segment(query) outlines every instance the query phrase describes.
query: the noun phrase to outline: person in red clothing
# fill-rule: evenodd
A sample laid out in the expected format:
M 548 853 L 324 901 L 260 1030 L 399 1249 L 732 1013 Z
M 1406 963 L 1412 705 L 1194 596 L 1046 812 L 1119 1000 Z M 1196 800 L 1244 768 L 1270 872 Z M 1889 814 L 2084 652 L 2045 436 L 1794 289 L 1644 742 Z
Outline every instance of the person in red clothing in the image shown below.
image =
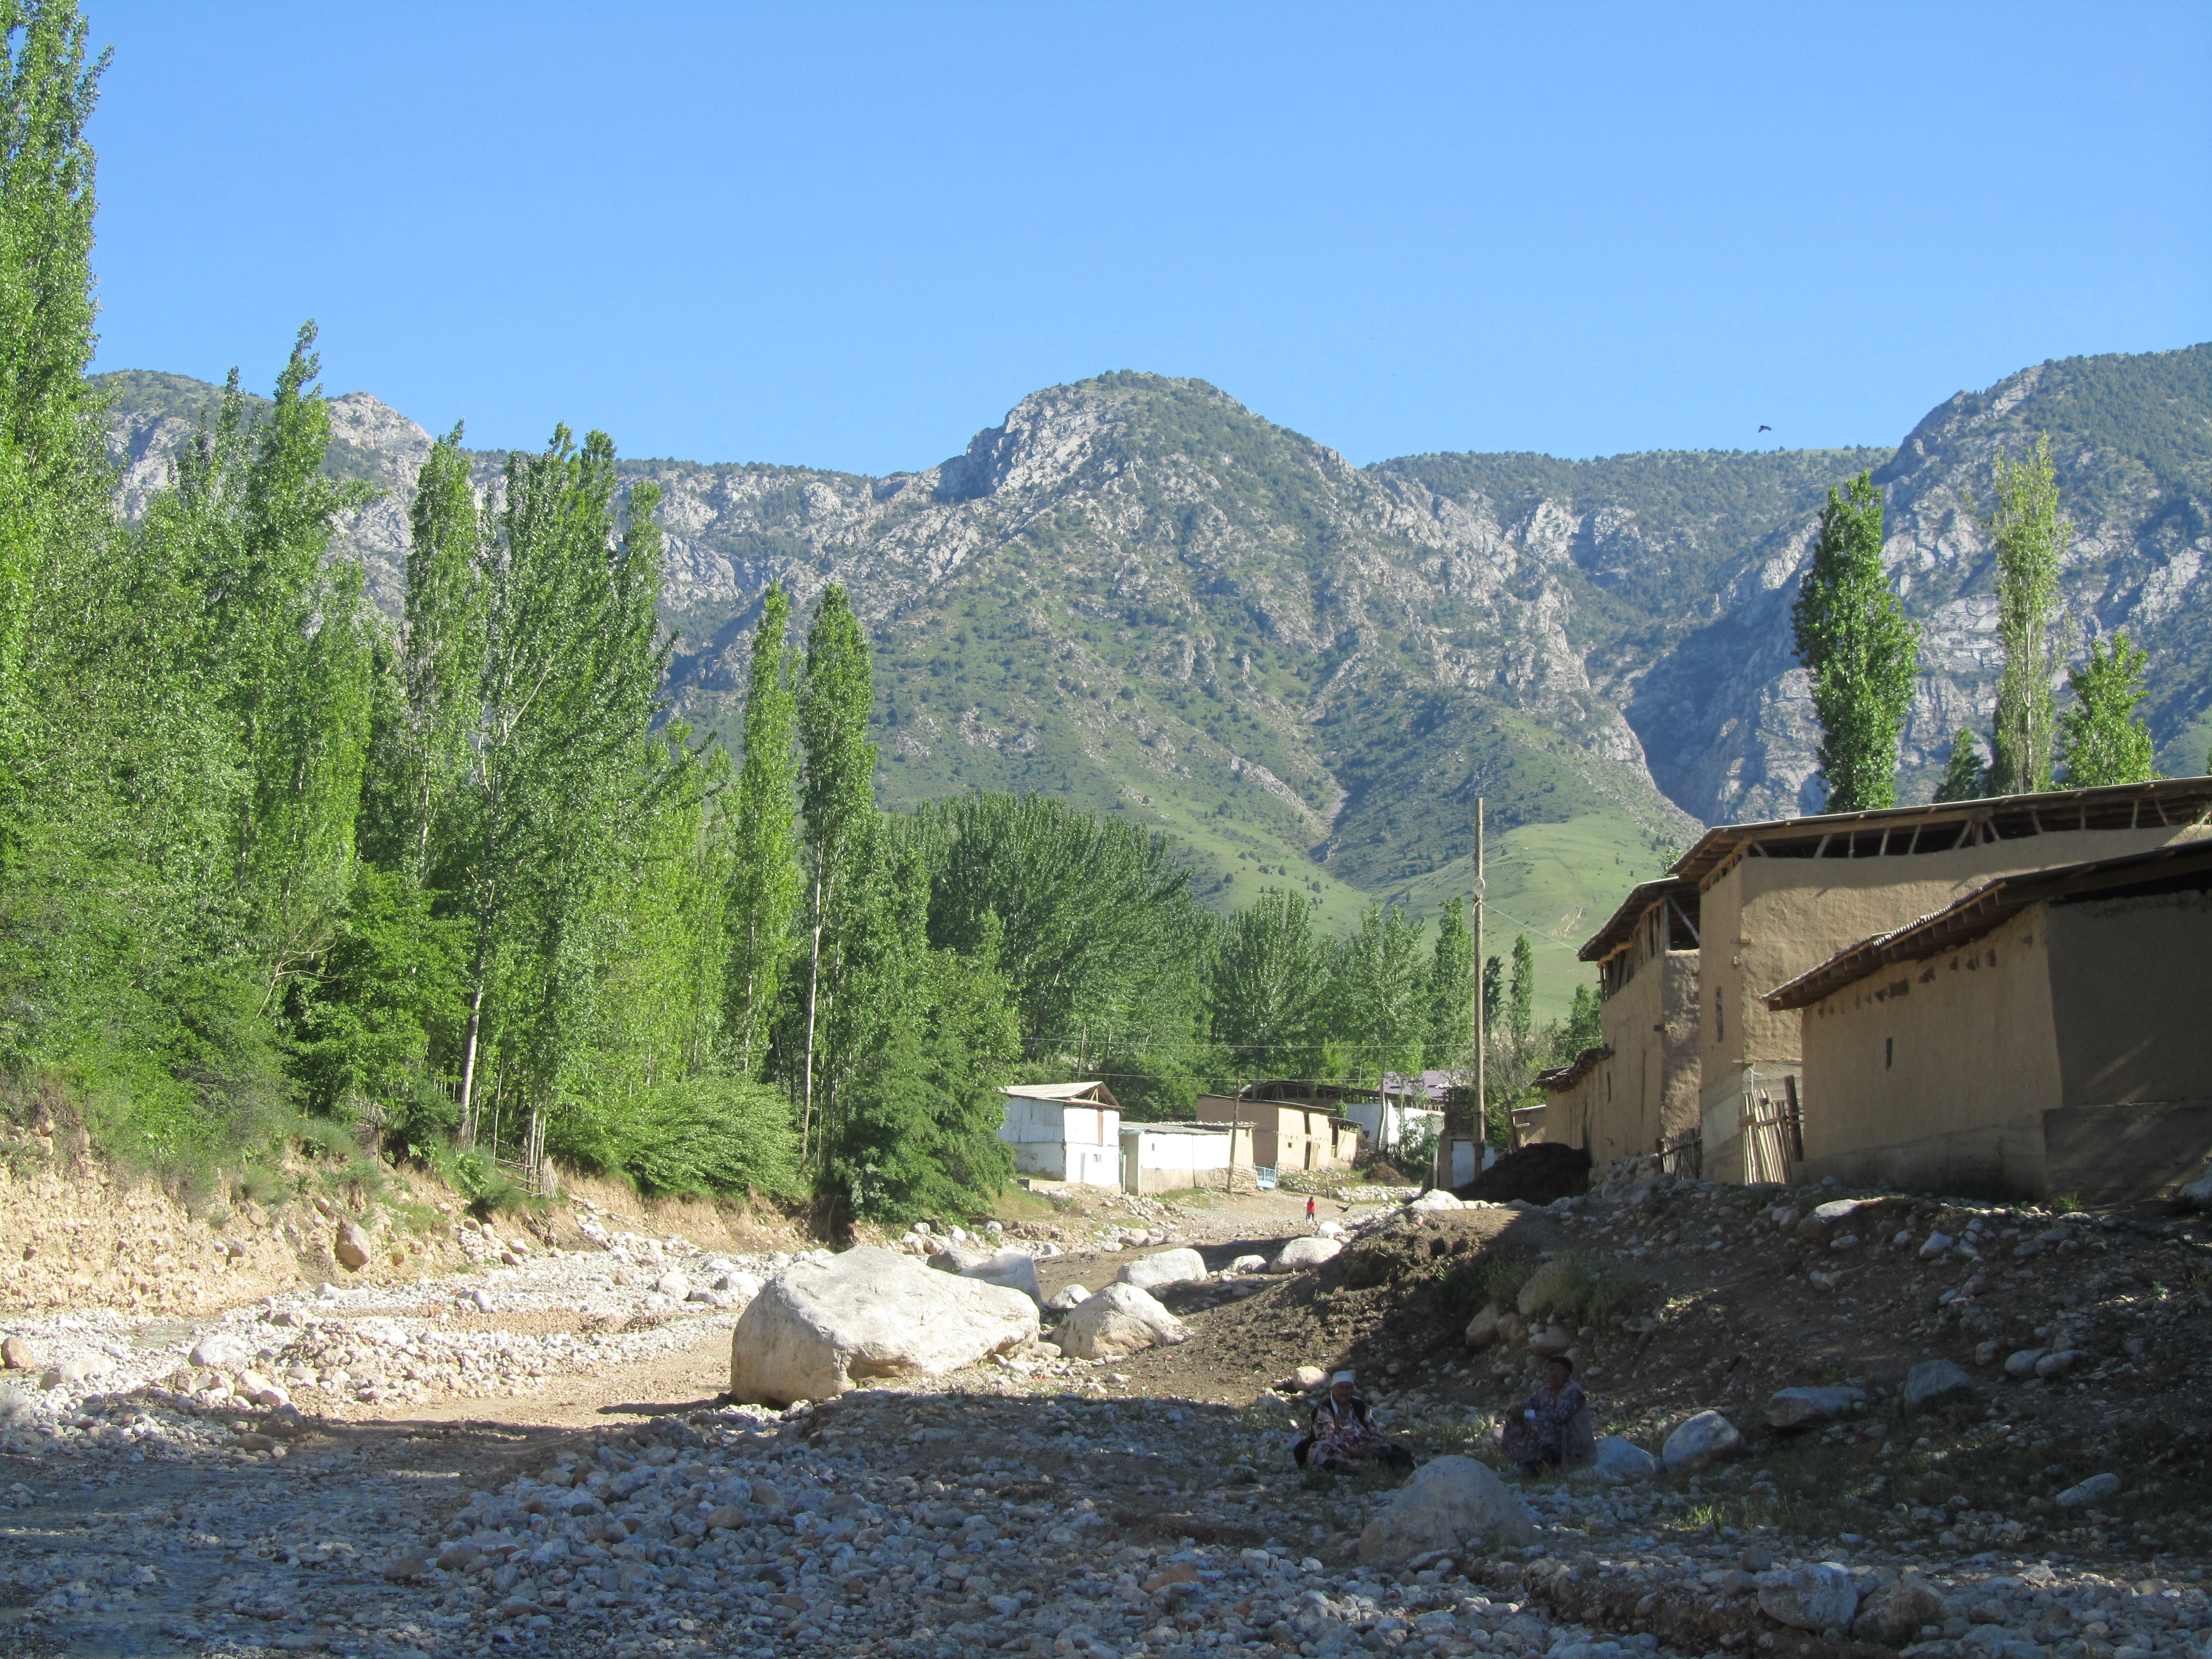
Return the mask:
M 1316 1210 L 1316 1202 L 1314 1196 L 1310 1194 L 1306 1206 L 1306 1218 L 1310 1230 L 1317 1230 Z

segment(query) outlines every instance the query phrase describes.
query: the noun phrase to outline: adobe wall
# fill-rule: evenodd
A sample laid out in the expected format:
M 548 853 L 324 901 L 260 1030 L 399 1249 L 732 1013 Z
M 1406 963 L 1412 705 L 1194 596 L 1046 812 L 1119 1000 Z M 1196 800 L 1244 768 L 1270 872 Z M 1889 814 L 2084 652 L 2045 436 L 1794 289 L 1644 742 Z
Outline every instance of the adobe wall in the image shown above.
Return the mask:
M 1643 954 L 1628 977 L 1601 1008 L 1603 1039 L 1613 1056 L 1600 1064 L 1587 1109 L 1594 1180 L 1601 1178 L 1606 1165 L 1616 1158 L 1649 1153 L 1698 1122 L 1697 996 L 1699 953 L 1694 950 Z
M 2048 908 L 2050 971 L 2057 1032 L 2060 1101 L 2043 1124 L 2049 1188 L 2094 1203 L 2155 1198 L 2201 1173 L 2212 1148 L 2212 895 L 2190 893 L 2065 904 Z
M 1702 1103 L 1709 1113 L 1741 1092 L 1740 1073 L 1747 1063 L 1778 1075 L 1794 1069 L 1800 1054 L 1799 1014 L 1768 1011 L 1760 998 L 1853 945 L 1940 910 L 1993 877 L 2114 856 L 2212 835 L 2204 826 L 2153 826 L 2136 830 L 2069 830 L 1938 853 L 1843 859 L 1741 857 L 1702 892 L 1699 1049 Z M 1714 1148 L 1708 1139 L 1708 1174 Z
M 1795 1178 L 1810 1183 L 1832 1175 L 1844 1182 L 1965 1193 L 2029 1194 L 2045 1188 L 2043 1114 L 2060 1103 L 2060 1061 L 2045 937 L 2046 907 L 2039 904 L 1968 946 L 1926 962 L 1887 967 L 1787 1018 L 1802 1023 L 1801 1093 L 1805 1158 Z

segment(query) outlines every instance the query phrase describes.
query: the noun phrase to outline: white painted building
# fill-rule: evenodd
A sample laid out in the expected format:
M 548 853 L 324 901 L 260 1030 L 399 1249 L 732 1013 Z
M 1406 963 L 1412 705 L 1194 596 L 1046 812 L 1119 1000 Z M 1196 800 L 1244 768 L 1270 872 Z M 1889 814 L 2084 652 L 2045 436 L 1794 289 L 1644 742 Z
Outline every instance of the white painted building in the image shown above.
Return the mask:
M 1001 1089 L 1006 1103 L 998 1138 L 1011 1146 L 1018 1174 L 1073 1184 L 1113 1188 L 1121 1184 L 1121 1136 L 1118 1102 L 1102 1081 L 1011 1085 Z
M 1346 1101 L 1338 1109 L 1341 1115 L 1359 1126 L 1368 1147 L 1386 1154 L 1395 1154 L 1408 1136 L 1424 1133 L 1440 1133 L 1443 1123 L 1443 1112 L 1413 1103 L 1417 1097 L 1390 1095 L 1379 1100 Z
M 1231 1164 L 1232 1131 L 1227 1124 L 1154 1122 L 1126 1126 L 1120 1130 L 1121 1183 L 1125 1192 L 1141 1194 L 1225 1183 Z M 1234 1135 L 1243 1154 L 1240 1162 L 1249 1164 L 1251 1126 L 1237 1127 Z

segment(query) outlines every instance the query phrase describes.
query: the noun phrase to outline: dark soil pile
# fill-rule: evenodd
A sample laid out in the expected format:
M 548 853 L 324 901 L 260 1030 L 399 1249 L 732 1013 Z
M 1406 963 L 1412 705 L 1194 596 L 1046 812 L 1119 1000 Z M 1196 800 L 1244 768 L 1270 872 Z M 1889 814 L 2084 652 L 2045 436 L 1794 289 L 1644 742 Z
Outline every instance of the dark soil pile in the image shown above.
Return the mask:
M 1516 1199 L 1540 1205 L 1581 1193 L 1587 1185 L 1592 1160 L 1587 1151 L 1555 1144 L 1540 1142 L 1503 1158 L 1472 1182 L 1455 1189 L 1460 1199 L 1504 1203 Z

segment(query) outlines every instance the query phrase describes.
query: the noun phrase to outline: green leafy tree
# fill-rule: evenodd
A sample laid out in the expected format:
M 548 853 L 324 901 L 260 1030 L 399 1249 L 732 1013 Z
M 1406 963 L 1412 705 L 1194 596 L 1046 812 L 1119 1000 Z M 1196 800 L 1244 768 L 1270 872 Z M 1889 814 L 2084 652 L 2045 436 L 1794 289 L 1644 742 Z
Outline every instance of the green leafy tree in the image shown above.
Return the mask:
M 744 727 L 744 755 L 737 787 L 729 912 L 730 953 L 726 974 L 729 1034 L 738 1074 L 750 1079 L 757 1071 L 797 942 L 793 932 L 804 887 L 799 863 L 797 707 L 786 641 L 790 600 L 779 584 L 771 583 L 763 596 L 762 617 L 755 635 Z
M 1810 678 L 1813 702 L 1823 731 L 1819 754 L 1831 812 L 1860 811 L 1893 805 L 1899 734 L 1910 707 L 1917 661 L 1917 633 L 1882 574 L 1882 503 L 1869 472 L 1863 472 L 1839 490 L 1831 488 L 1822 514 L 1811 563 L 1792 610 L 1795 647 Z
M 797 695 L 797 718 L 804 759 L 799 797 L 806 865 L 806 953 L 800 1069 L 802 1154 L 825 1158 L 833 1137 L 828 1127 L 840 1073 L 856 1056 L 854 1051 L 820 1042 L 831 1016 L 845 1012 L 838 1000 L 868 917 L 870 890 L 881 851 L 873 792 L 876 750 L 866 736 L 872 701 L 871 664 L 864 634 L 845 590 L 835 583 L 826 589 L 809 631 L 804 672 Z
M 871 1219 L 904 1220 L 922 1214 L 971 1214 L 986 1210 L 1012 1174 L 1011 1152 L 997 1137 L 1005 1101 L 996 1091 L 1018 1059 L 1021 1046 L 1010 985 L 997 970 L 988 940 L 976 957 L 939 949 L 922 952 L 911 1000 L 885 1024 L 878 1041 L 860 1059 L 850 1082 L 831 1175 L 854 1215 Z
M 1564 1020 L 1554 1024 L 1548 1033 L 1551 1065 L 1564 1065 L 1571 1062 L 1588 1049 L 1602 1045 L 1601 1003 L 1595 987 L 1586 982 L 1576 985 L 1569 1012 Z
M 1516 935 L 1511 954 L 1511 973 L 1505 1018 L 1506 1030 L 1516 1042 L 1526 1042 L 1533 1033 L 1535 969 L 1533 949 L 1524 934 Z
M 1325 1012 L 1327 951 L 1312 933 L 1311 908 L 1302 895 L 1269 887 L 1222 928 L 1208 998 L 1212 1037 L 1222 1052 L 1217 1063 L 1233 1079 L 1309 1075 L 1316 1063 Z
M 1933 799 L 1937 804 L 1979 799 L 1985 794 L 1988 775 L 1972 730 L 1963 727 L 1955 735 L 1944 774 Z
M 467 939 L 458 922 L 433 915 L 428 894 L 403 876 L 365 863 L 358 866 L 348 908 L 331 943 L 302 981 L 295 1012 L 295 1071 L 306 1085 L 309 1108 L 346 1122 L 386 1133 L 401 1144 L 422 1146 L 453 1123 L 453 1103 L 434 1068 L 434 1048 L 442 1040 L 448 1051 L 465 1013 L 461 969 Z
M 469 769 L 489 647 L 485 611 L 484 536 L 487 529 L 472 485 L 459 424 L 436 441 L 418 475 L 406 569 L 401 680 L 404 714 L 392 731 L 398 746 L 388 763 L 394 834 L 392 853 L 417 881 L 426 880 L 434 829 L 452 807 Z
M 107 532 L 110 517 L 100 401 L 83 378 L 93 352 L 95 310 L 89 264 L 94 210 L 94 156 L 84 134 L 108 56 L 86 64 L 87 27 L 68 0 L 0 0 L 0 854 L 24 827 L 17 799 L 35 718 L 26 676 L 33 616 L 40 591 L 62 588 L 64 570 Z
M 2109 653 L 2101 642 L 2093 642 L 2088 660 L 2070 672 L 2069 682 L 2077 702 L 2059 717 L 2057 739 L 2067 787 L 2075 788 L 2150 781 L 2157 776 L 2154 745 L 2148 727 L 2134 711 L 2147 694 L 2143 681 L 2148 654 L 2121 634 L 2114 634 Z
M 1026 1057 L 1042 1069 L 1090 1076 L 1107 1069 L 1130 1118 L 1187 1116 L 1212 1051 L 1201 1049 L 1218 924 L 1194 900 L 1188 872 L 1164 836 L 1077 811 L 1048 797 L 978 793 L 924 805 L 910 821 L 933 868 L 928 930 L 932 946 L 973 955 L 991 927 L 1000 930 L 1000 969 L 1014 988 Z
M 1419 947 L 1425 925 L 1396 906 L 1370 905 L 1360 914 L 1355 930 L 1339 950 L 1335 977 L 1336 1030 L 1354 1062 L 1356 1076 L 1380 1080 L 1388 1072 L 1411 1073 L 1419 1069 L 1431 1015 Z
M 327 560 L 337 519 L 371 497 L 366 486 L 333 483 L 321 471 L 331 439 L 311 322 L 300 330 L 265 421 L 250 428 L 234 369 L 215 416 L 177 459 L 174 487 L 150 504 L 142 539 L 158 547 L 153 556 L 200 592 L 203 615 L 194 645 L 196 692 L 212 705 L 227 728 L 225 758 L 210 779 L 225 791 L 227 885 L 237 902 L 271 1004 L 329 941 L 353 884 L 356 833 L 369 740 L 374 623 L 367 608 L 358 565 Z
M 1456 896 L 1447 902 L 1441 914 L 1427 981 L 1428 1021 L 1425 1045 L 1426 1064 L 1443 1069 L 1469 1065 L 1474 1034 L 1475 959 L 1474 942 L 1463 900 Z
M 532 1167 L 568 1060 L 586 1046 L 596 1014 L 598 903 L 655 798 L 681 777 L 672 766 L 642 773 L 637 763 L 645 735 L 661 708 L 660 685 L 669 646 L 658 638 L 661 547 L 650 485 L 632 492 L 625 531 L 617 541 L 613 444 L 602 433 L 590 433 L 580 451 L 562 427 L 542 454 L 509 456 L 501 509 L 480 544 L 487 648 L 471 742 L 473 751 L 450 860 L 436 860 L 473 932 L 459 1091 L 462 1142 L 473 1146 L 483 1115 L 476 1082 L 488 998 L 498 1017 L 502 1098 L 512 1103 Z
M 1989 525 L 1998 565 L 1998 635 L 2005 656 L 1996 702 L 1989 784 L 1991 793 L 2002 796 L 2050 789 L 2055 726 L 2053 683 L 2065 648 L 2064 629 L 2056 623 L 2061 558 L 2073 528 L 2060 513 L 2058 488 L 2047 434 L 2042 434 L 2023 460 L 2000 456 L 1995 471 L 1998 507 Z

